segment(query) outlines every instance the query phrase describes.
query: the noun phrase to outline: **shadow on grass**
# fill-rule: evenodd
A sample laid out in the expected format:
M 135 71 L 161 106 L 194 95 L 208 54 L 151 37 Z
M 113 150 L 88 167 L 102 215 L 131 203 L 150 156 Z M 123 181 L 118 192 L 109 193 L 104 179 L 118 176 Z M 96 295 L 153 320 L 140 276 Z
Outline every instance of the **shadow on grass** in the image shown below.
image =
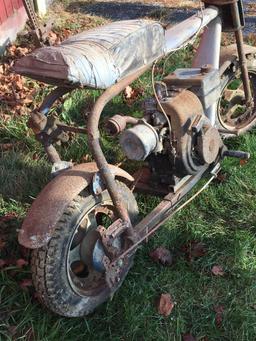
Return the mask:
M 104 2 L 86 3 L 83 1 L 74 1 L 67 6 L 66 10 L 72 13 L 80 12 L 95 16 L 95 15 L 116 21 L 121 20 L 127 20 L 145 18 L 160 19 L 164 17 L 167 21 L 176 23 L 185 19 L 195 12 L 195 10 L 190 8 L 179 9 L 175 8 L 167 7 L 163 5 L 159 4 L 153 4 L 138 2 L 117 2 L 119 1 L 111 2 Z
M 1 194 L 4 198 L 8 200 L 19 201 L 25 203 L 31 202 L 36 195 L 38 194 L 42 187 L 46 184 L 49 179 L 50 173 L 50 167 L 45 159 L 37 160 L 33 160 L 32 156 L 18 151 L 12 151 L 4 154 L 0 159 L 0 184 Z

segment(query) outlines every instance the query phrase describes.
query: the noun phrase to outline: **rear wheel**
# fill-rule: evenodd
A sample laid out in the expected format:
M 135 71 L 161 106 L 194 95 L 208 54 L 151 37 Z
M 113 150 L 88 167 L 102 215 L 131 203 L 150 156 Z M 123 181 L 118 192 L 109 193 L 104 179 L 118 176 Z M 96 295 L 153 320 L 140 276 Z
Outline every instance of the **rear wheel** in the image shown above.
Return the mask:
M 99 235 L 95 231 L 98 225 L 103 225 L 106 229 L 116 218 L 114 207 L 107 189 L 99 196 L 95 196 L 87 192 L 83 192 L 72 202 L 63 214 L 57 225 L 53 235 L 49 243 L 45 246 L 33 251 L 32 256 L 32 276 L 35 288 L 42 303 L 46 305 L 49 309 L 58 314 L 69 317 L 82 316 L 86 315 L 93 311 L 96 307 L 108 299 L 109 296 L 119 288 L 127 273 L 132 264 L 132 259 L 129 259 L 122 271 L 119 281 L 110 292 L 106 282 L 104 273 L 99 269 L 95 269 L 93 257 L 98 257 L 103 249 L 97 248 Z M 123 197 L 126 204 L 132 222 L 135 223 L 138 216 L 138 210 L 135 198 L 130 190 L 122 183 L 118 182 L 119 190 Z M 115 247 L 121 251 L 124 246 L 124 242 L 120 236 L 115 242 Z
M 224 79 L 221 97 L 218 104 L 217 119 L 217 124 L 218 128 L 224 128 L 227 132 L 244 133 L 251 129 L 256 123 L 256 68 L 249 68 L 249 75 L 253 100 L 254 102 L 251 108 L 247 108 L 245 101 L 245 97 L 241 73 L 239 69 L 236 72 L 232 72 L 229 70 L 224 74 L 223 79 Z M 227 137 L 233 136 L 227 134 Z

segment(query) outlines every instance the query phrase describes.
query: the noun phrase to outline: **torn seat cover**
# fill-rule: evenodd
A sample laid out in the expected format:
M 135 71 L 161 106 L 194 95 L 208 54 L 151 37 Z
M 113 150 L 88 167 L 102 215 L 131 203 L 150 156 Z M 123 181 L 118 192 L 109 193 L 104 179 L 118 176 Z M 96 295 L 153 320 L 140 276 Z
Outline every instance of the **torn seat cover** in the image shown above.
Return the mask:
M 153 62 L 157 58 L 163 56 L 165 49 L 164 29 L 159 23 L 149 20 L 131 20 L 116 22 L 75 35 L 57 46 L 39 48 L 29 55 L 22 58 L 15 63 L 14 72 L 54 85 L 81 86 L 104 89 L 112 85 L 118 81 L 142 67 Z

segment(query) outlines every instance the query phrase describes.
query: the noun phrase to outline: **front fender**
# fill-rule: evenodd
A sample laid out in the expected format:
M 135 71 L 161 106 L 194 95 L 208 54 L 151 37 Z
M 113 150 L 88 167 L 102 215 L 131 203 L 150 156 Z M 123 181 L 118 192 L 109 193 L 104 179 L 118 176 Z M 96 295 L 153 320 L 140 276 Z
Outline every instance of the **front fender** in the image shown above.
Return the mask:
M 35 249 L 45 245 L 50 239 L 55 229 L 56 224 L 71 201 L 84 189 L 92 182 L 93 176 L 98 170 L 96 163 L 90 163 L 80 164 L 62 173 L 47 184 L 45 188 L 40 193 L 33 203 L 22 225 L 18 238 L 20 244 L 28 248 Z M 109 165 L 111 172 L 116 176 L 127 179 L 129 181 L 134 181 L 133 177 L 123 170 L 113 165 Z

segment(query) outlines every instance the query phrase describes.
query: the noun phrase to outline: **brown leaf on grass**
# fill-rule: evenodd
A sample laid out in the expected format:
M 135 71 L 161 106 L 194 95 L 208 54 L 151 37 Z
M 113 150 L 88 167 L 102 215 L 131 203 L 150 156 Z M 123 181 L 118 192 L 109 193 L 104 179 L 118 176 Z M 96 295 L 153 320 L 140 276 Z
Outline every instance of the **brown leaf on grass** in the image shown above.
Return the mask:
M 189 334 L 183 334 L 182 337 L 182 341 L 196 341 L 196 339 L 193 335 Z
M 133 95 L 134 92 L 131 86 L 127 86 L 124 90 L 124 97 L 127 99 L 131 99 Z
M 123 94 L 124 100 L 128 105 L 132 105 L 138 98 L 139 96 L 143 95 L 144 91 L 142 88 L 133 88 L 130 86 L 128 86 L 124 89 Z
M 58 40 L 58 35 L 52 31 L 51 30 L 48 34 L 47 38 L 50 45 L 55 45 Z
M 85 154 L 83 157 L 82 155 L 81 162 L 89 162 L 91 160 L 91 156 L 88 154 Z
M 240 159 L 239 162 L 240 166 L 245 166 L 248 162 L 250 160 L 244 159 Z
M 32 327 L 31 327 L 26 331 L 25 336 L 26 336 L 25 340 L 28 341 L 35 341 L 37 340 L 36 337 L 35 333 Z
M 28 265 L 28 262 L 24 259 L 21 258 L 16 261 L 16 265 L 18 268 L 22 268 L 27 265 Z
M 224 276 L 225 273 L 222 267 L 223 266 L 217 265 L 216 265 L 212 267 L 211 272 L 216 276 Z
M 33 284 L 32 285 L 32 280 L 30 279 L 24 279 L 20 282 L 19 286 L 20 284 L 20 286 L 23 290 L 27 290 L 27 288 L 32 286 Z
M 0 269 L 7 265 L 5 260 L 4 259 L 0 259 Z
M 1 143 L 0 146 L 0 150 L 3 151 L 7 151 L 13 149 L 14 145 L 14 143 Z
M 162 75 L 164 70 L 163 67 L 156 65 L 154 69 L 154 74 L 156 75 L 160 75 L 158 74 Z
M 22 57 L 28 54 L 30 51 L 27 47 L 17 47 L 16 50 L 16 56 L 18 57 Z
M 162 315 L 166 317 L 170 315 L 173 309 L 175 304 L 174 303 L 170 295 L 170 294 L 166 293 L 168 294 L 161 294 L 161 295 L 157 301 L 157 310 L 160 315 Z
M 0 115 L 0 119 L 4 122 L 8 122 L 11 118 L 11 115 L 1 113 Z
M 15 56 L 16 54 L 16 47 L 17 49 L 16 45 L 9 45 L 9 47 L 8 45 L 6 49 L 8 53 L 10 56 Z
M 16 336 L 17 332 L 17 326 L 12 325 L 8 327 L 8 330 L 9 334 L 12 338 Z
M 0 222 L 7 222 L 13 219 L 17 216 L 16 213 L 12 212 L 9 212 L 9 213 L 1 217 L 0 218 Z
M 7 107 L 8 112 L 10 112 L 16 115 L 23 115 L 27 112 L 27 108 L 30 107 L 34 99 L 33 94 L 35 90 L 33 84 L 26 85 L 23 77 L 19 75 L 12 72 L 12 67 L 16 59 L 20 58 L 30 52 L 31 52 L 31 48 L 25 47 L 17 46 L 13 44 L 7 47 L 7 53 L 4 58 L 5 62 L 1 65 L 0 70 L 0 99 Z
M 219 306 L 215 306 L 214 308 L 215 314 L 216 312 L 215 319 L 215 323 L 216 327 L 220 328 L 222 326 L 223 316 L 224 310 L 224 306 L 220 305 Z
M 223 172 L 220 171 L 217 175 L 216 179 L 214 180 L 217 181 L 219 183 L 224 183 L 227 179 L 227 174 Z
M 4 249 L 6 245 L 6 241 L 2 238 L 0 236 L 0 251 Z
M 173 261 L 173 258 L 169 250 L 163 247 L 158 247 L 149 254 L 153 261 L 159 263 L 163 264 L 161 265 L 165 265 L 169 266 L 172 265 Z
M 203 256 L 207 253 L 207 249 L 205 244 L 204 243 L 192 240 L 183 246 L 182 245 L 181 251 L 185 253 L 189 261 L 193 260 L 194 258 L 198 258 Z

